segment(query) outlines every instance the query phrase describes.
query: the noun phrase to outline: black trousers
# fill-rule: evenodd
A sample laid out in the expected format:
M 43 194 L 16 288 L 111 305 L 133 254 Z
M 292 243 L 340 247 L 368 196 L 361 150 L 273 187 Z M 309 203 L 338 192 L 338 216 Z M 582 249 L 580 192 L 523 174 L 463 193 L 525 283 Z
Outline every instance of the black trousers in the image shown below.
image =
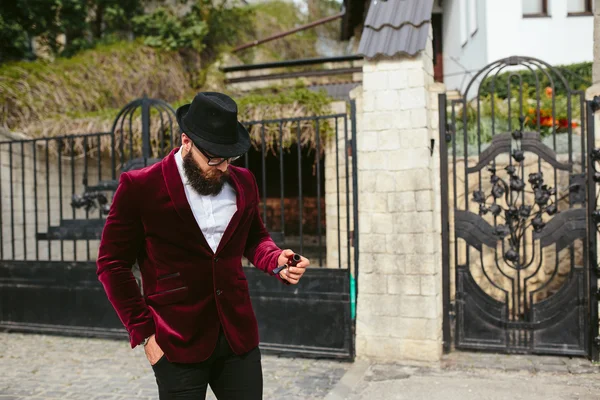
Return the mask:
M 221 331 L 214 353 L 204 362 L 188 364 L 170 363 L 164 355 L 156 364 L 152 366 L 158 386 L 160 400 L 205 400 L 208 384 L 218 400 L 262 400 L 263 381 L 260 351 L 258 347 L 243 355 L 239 356 L 232 351 L 225 337 Z

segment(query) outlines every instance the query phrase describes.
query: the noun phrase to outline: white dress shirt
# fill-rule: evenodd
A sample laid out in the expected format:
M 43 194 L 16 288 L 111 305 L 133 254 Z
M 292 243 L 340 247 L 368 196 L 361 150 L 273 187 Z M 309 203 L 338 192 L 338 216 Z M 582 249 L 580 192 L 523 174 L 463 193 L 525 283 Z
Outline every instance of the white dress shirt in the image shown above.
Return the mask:
M 184 186 L 186 196 L 194 216 L 206 240 L 214 253 L 215 253 L 226 229 L 232 217 L 237 210 L 236 193 L 234 189 L 229 183 L 225 183 L 222 190 L 218 195 L 213 196 L 199 195 L 189 184 L 183 168 L 183 160 L 180 149 L 175 156 L 176 163 Z

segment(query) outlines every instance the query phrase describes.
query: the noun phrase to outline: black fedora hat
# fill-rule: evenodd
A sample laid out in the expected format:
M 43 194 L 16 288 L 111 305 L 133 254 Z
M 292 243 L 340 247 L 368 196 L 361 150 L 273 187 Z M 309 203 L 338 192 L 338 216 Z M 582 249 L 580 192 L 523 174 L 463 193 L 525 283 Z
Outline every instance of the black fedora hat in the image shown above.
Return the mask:
M 200 92 L 194 98 L 191 104 L 187 104 L 178 108 L 176 112 L 177 121 L 181 129 L 193 142 L 196 146 L 215 156 L 226 157 L 240 156 L 248 151 L 251 145 L 248 130 L 237 120 L 237 104 L 232 98 L 224 94 L 216 92 Z

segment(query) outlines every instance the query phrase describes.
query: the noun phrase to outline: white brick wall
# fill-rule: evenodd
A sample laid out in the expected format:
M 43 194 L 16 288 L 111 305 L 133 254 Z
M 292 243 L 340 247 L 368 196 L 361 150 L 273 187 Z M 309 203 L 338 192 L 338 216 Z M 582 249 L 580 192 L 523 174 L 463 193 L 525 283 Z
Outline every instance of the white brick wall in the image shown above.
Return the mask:
M 358 130 L 359 229 L 360 243 L 357 313 L 357 356 L 393 361 L 412 360 L 437 360 L 441 355 L 442 344 L 441 263 L 440 255 L 441 243 L 439 188 L 439 159 L 437 115 L 437 94 L 442 88 L 433 83 L 431 52 L 425 51 L 415 57 L 398 56 L 390 59 L 377 59 L 366 61 L 363 67 L 363 86 L 354 90 L 352 94 L 359 102 L 364 101 L 364 107 L 357 117 L 363 121 Z M 435 139 L 435 148 L 431 150 L 431 139 Z

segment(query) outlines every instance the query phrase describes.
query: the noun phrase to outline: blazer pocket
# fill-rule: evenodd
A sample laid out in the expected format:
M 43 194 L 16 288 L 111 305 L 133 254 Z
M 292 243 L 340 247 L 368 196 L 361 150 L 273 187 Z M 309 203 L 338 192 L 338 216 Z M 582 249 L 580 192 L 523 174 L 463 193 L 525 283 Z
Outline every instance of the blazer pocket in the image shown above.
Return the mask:
M 248 294 L 249 290 L 249 284 L 246 278 L 238 278 L 237 282 L 239 283 L 235 286 L 238 288 L 236 289 Z
M 166 305 L 180 302 L 186 299 L 188 295 L 188 286 L 178 288 L 164 291 L 158 292 L 147 296 L 147 300 L 152 303 L 159 305 Z
M 176 273 L 172 273 L 163 275 L 157 277 L 157 280 L 162 280 L 171 278 L 178 277 L 180 276 L 180 272 L 174 272 Z

